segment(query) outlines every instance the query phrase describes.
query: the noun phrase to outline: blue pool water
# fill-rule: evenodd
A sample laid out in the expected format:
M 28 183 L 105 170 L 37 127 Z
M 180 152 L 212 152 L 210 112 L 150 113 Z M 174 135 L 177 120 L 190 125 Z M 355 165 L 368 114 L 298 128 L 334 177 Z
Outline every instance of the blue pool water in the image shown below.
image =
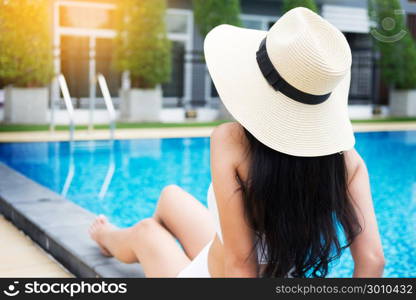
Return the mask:
M 67 198 L 94 213 L 107 215 L 112 222 L 121 227 L 129 226 L 142 219 L 152 215 L 160 192 L 167 184 L 176 184 L 184 188 L 206 205 L 206 192 L 210 182 L 209 157 L 209 138 L 186 138 L 184 139 L 160 139 L 116 141 L 113 144 L 107 141 L 75 142 L 72 147 L 66 142 L 32 143 L 14 143 L 0 144 L 0 161 L 56 192 L 64 194 Z M 391 277 L 416 277 L 416 132 L 383 132 L 379 133 L 356 133 L 357 142 L 356 147 L 365 160 L 369 169 L 375 208 L 387 263 L 384 276 Z M 353 265 L 350 254 L 347 250 L 339 261 L 332 267 L 330 275 L 334 277 L 351 277 Z

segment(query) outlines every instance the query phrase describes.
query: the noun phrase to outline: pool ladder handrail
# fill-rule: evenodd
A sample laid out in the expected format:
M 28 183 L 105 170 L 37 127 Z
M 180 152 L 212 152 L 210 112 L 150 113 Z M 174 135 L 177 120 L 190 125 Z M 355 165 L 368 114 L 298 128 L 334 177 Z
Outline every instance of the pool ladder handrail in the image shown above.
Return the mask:
M 69 167 L 67 175 L 65 180 L 64 185 L 62 189 L 61 194 L 63 197 L 67 197 L 68 192 L 75 174 L 74 154 L 73 153 L 74 149 L 73 148 L 73 144 L 71 141 L 70 146 L 69 166 Z
M 114 144 L 112 143 L 111 142 L 110 149 L 109 166 L 103 183 L 101 187 L 99 192 L 98 197 L 100 200 L 104 199 L 106 195 L 114 175 L 116 167 L 115 163 L 114 152 Z
M 74 110 L 71 99 L 67 83 L 63 74 L 59 74 L 57 77 L 58 85 L 59 88 L 62 93 L 66 109 L 68 113 L 70 125 L 70 141 L 73 141 L 74 139 L 75 124 L 74 119 Z M 55 107 L 55 103 L 53 103 L 52 106 L 52 118 L 51 122 L 50 129 L 53 132 L 55 129 L 54 115 Z M 58 96 L 58 100 L 60 100 L 60 96 Z
M 99 73 L 96 78 L 104 99 L 105 105 L 110 117 L 110 136 L 111 140 L 114 140 L 114 134 L 116 126 L 116 114 L 111 96 L 109 90 L 106 80 L 103 74 Z

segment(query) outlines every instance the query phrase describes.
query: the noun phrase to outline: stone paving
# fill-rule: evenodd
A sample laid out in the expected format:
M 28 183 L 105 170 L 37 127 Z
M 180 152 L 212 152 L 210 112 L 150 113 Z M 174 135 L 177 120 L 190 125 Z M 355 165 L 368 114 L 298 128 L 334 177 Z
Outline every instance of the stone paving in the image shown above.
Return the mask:
M 50 278 L 57 277 L 63 278 L 74 277 L 66 270 L 49 255 L 28 237 L 14 226 L 1 215 L 0 216 L 0 277 L 46 277 Z

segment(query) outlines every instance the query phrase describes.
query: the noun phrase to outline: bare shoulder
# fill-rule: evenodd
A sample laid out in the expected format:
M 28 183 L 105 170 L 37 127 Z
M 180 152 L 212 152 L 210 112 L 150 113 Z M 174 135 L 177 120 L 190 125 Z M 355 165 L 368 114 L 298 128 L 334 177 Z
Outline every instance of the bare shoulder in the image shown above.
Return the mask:
M 228 122 L 230 123 L 225 123 L 218 126 L 214 129 L 211 135 L 211 154 L 214 159 L 217 157 L 224 161 L 228 158 L 236 162 L 242 159 L 243 154 L 244 155 L 246 147 L 246 140 L 244 134 L 244 129 L 239 123 L 235 122 Z
M 348 182 L 352 181 L 351 180 L 357 172 L 359 170 L 363 168 L 366 169 L 366 166 L 364 161 L 360 155 L 355 148 L 348 151 L 345 151 L 344 154 L 345 162 L 348 174 Z
M 211 135 L 211 141 L 213 144 L 220 143 L 225 146 L 231 146 L 241 144 L 244 140 L 244 129 L 239 123 L 235 122 L 227 122 L 229 123 L 224 123 L 216 127 L 213 131 Z

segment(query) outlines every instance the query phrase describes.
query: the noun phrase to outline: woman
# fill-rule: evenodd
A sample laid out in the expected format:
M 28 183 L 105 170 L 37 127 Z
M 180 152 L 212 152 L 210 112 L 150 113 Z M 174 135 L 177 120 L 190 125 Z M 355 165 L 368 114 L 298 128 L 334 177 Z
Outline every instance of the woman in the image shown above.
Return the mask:
M 350 248 L 355 264 L 354 277 L 379 277 L 383 274 L 384 258 L 372 203 L 367 171 L 364 162 L 353 148 L 355 142 L 347 108 L 351 61 L 351 51 L 342 33 L 316 14 L 304 8 L 296 8 L 283 15 L 268 32 L 244 29 L 227 25 L 218 26 L 209 33 L 204 44 L 205 57 L 212 78 L 225 106 L 237 121 L 216 127 L 211 137 L 211 164 L 212 184 L 208 192 L 208 210 L 189 194 L 177 186 L 166 187 L 160 197 L 154 216 L 126 229 L 115 228 L 101 215 L 91 226 L 90 233 L 105 255 L 110 255 L 126 263 L 140 262 L 147 277 L 326 277 L 329 263 L 339 257 L 343 249 Z M 178 238 L 183 250 L 176 242 Z M 342 232 L 346 238 L 339 237 Z

